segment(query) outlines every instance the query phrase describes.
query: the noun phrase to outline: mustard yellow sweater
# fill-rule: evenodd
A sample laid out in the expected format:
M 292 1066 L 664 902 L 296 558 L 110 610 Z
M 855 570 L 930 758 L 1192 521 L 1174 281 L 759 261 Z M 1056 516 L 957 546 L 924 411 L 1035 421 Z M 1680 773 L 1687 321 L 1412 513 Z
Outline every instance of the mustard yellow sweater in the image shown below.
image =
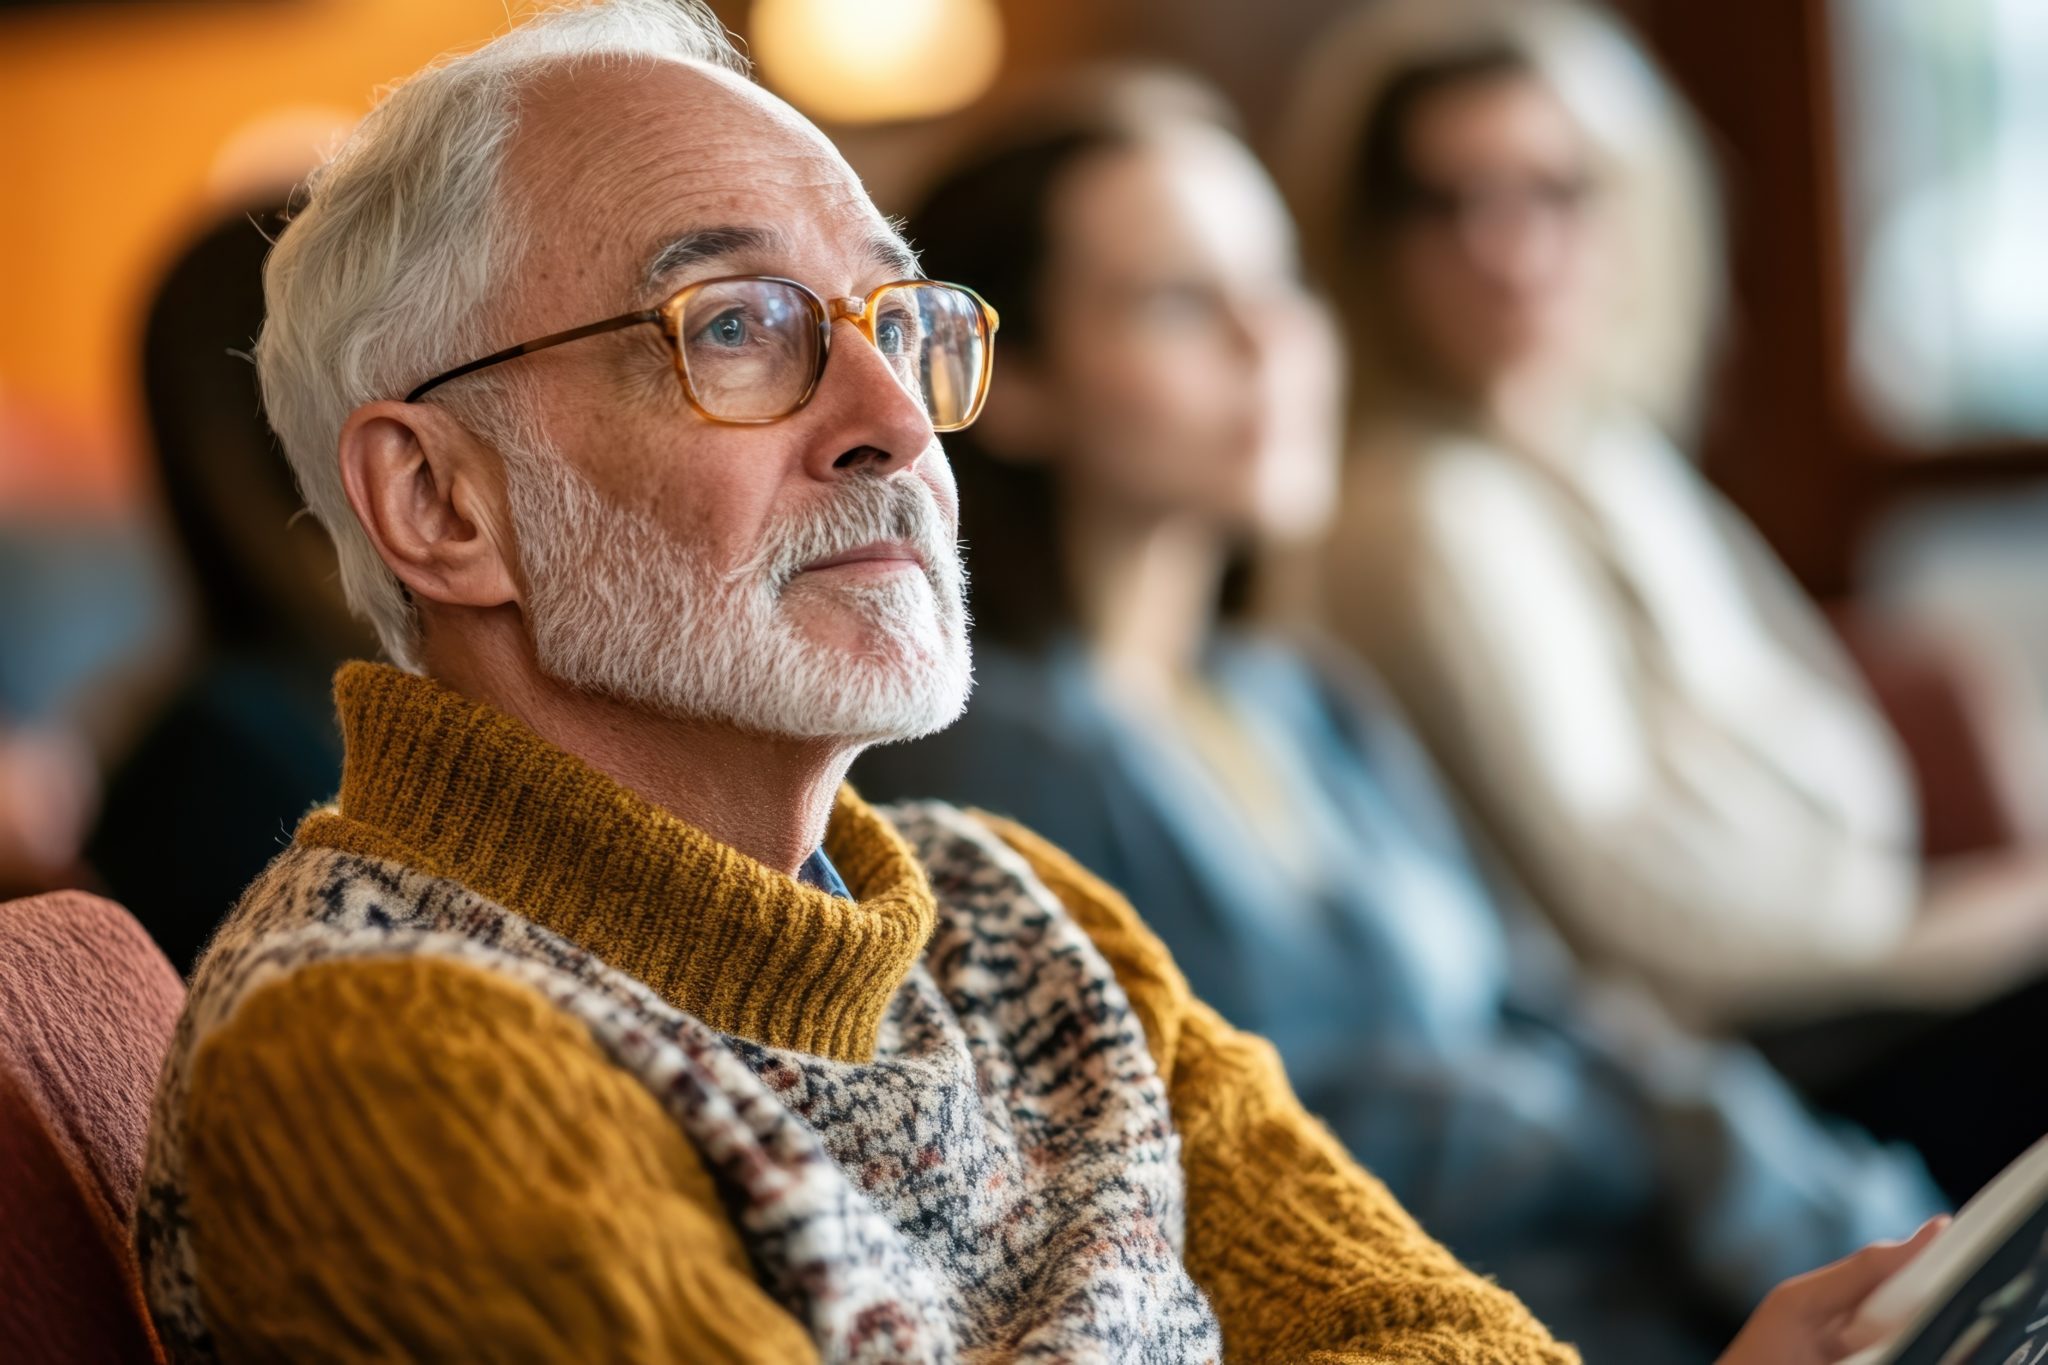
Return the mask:
M 583 1025 L 522 984 L 455 960 L 413 957 L 318 963 L 256 990 L 193 1054 L 186 1102 L 185 1195 L 205 1314 L 226 1360 L 392 1359 L 802 1361 L 816 1356 L 805 1331 L 761 1289 L 699 1154 L 639 1081 L 607 1060 Z M 900 866 L 902 844 L 849 789 L 838 798 L 826 848 L 859 901 L 829 898 L 672 819 L 512 720 L 429 682 L 377 666 L 352 665 L 336 683 L 350 749 L 339 807 L 311 815 L 297 840 L 386 858 L 457 881 L 591 951 L 715 1028 L 750 1040 L 855 1062 L 871 1055 L 884 1008 L 920 952 L 934 913 L 923 880 Z M 1573 1362 L 1512 1296 L 1460 1266 L 1297 1103 L 1272 1050 L 1193 999 L 1169 956 L 1117 894 L 1028 831 L 991 819 L 1107 957 L 1143 1026 L 1181 1137 L 1187 1201 L 1186 1268 L 1211 1301 L 1231 1361 Z

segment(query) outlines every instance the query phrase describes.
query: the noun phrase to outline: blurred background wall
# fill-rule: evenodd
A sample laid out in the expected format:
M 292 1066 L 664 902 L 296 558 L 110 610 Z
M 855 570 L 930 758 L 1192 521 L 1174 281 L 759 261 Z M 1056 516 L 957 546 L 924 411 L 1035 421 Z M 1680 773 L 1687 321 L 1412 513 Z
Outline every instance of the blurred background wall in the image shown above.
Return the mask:
M 233 3 L 0 5 L 0 175 L 10 207 L 0 218 L 0 273 L 8 308 L 0 334 L 0 396 L 41 416 L 68 444 L 7 463 L 0 495 L 102 503 L 136 496 L 142 478 L 134 374 L 142 307 L 170 251 L 210 204 L 283 167 L 294 153 L 309 158 L 318 139 L 346 128 L 380 82 L 502 25 L 504 9 L 496 0 L 237 0 Z

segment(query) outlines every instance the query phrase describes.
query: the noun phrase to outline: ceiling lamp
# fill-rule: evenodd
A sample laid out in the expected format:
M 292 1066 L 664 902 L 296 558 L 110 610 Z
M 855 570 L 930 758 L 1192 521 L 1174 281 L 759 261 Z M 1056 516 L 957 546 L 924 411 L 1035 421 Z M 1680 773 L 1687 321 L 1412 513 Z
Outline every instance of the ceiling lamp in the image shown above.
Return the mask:
M 810 115 L 828 123 L 869 123 L 936 116 L 969 104 L 992 84 L 1002 59 L 1002 23 L 994 0 L 755 0 L 749 30 L 750 48 L 768 84 Z

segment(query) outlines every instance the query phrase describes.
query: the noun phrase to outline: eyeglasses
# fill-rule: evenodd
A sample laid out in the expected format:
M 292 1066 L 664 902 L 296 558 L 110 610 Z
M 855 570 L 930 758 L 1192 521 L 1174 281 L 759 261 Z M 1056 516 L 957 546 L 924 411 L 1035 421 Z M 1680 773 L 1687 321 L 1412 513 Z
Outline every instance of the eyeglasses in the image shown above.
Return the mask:
M 809 402 L 824 374 L 836 322 L 851 320 L 887 362 L 904 389 L 922 401 L 935 431 L 953 431 L 971 425 L 982 408 L 993 366 L 993 339 L 999 325 L 998 313 L 969 288 L 935 281 L 907 280 L 881 285 L 863 298 L 824 299 L 797 281 L 772 276 L 732 276 L 692 283 L 657 306 L 525 342 L 448 370 L 414 388 L 404 400 L 412 403 L 442 384 L 496 364 L 585 337 L 644 324 L 658 325 L 669 342 L 687 401 L 701 417 L 724 424 L 764 424 L 789 416 Z
M 1406 187 L 1405 206 L 1411 214 L 1430 223 L 1448 225 L 1462 231 L 1479 224 L 1535 219 L 1563 222 L 1575 219 L 1596 199 L 1601 186 L 1591 173 L 1572 173 L 1444 185 L 1418 179 Z

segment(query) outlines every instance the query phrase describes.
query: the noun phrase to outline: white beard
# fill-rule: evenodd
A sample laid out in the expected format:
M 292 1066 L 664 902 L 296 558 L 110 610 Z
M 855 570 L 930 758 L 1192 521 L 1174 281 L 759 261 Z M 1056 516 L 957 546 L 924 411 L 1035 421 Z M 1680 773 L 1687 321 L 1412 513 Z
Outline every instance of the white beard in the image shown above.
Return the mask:
M 526 611 L 540 669 L 561 683 L 664 714 L 780 736 L 867 744 L 913 738 L 944 728 L 962 713 L 971 684 L 963 567 L 929 488 L 912 477 L 849 476 L 829 501 L 773 523 L 753 558 L 722 575 L 646 515 L 608 499 L 560 454 L 529 438 L 501 443 L 527 593 Z M 828 583 L 798 577 L 803 565 L 879 540 L 901 540 L 915 547 L 926 565 L 924 574 L 895 573 L 878 582 Z M 814 641 L 795 623 L 789 609 L 800 594 L 853 615 L 869 647 L 854 653 Z

